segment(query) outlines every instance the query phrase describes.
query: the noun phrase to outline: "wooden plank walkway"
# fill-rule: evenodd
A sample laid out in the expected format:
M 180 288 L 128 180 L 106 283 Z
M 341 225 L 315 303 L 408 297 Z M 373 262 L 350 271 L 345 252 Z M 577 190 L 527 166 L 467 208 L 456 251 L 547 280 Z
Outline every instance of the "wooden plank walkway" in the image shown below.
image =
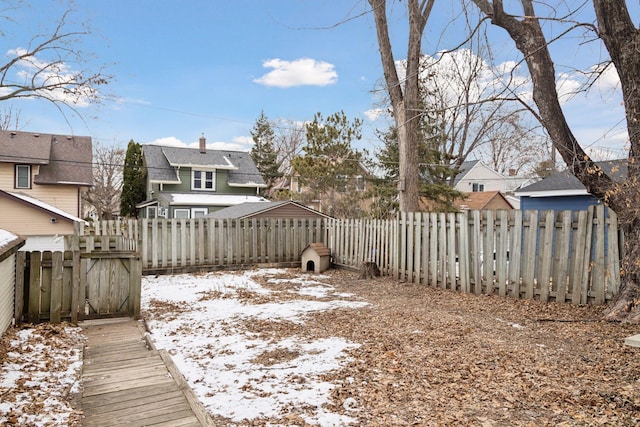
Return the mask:
M 146 336 L 140 323 L 133 320 L 120 318 L 87 321 L 79 323 L 87 338 L 84 353 L 84 361 L 82 377 L 83 389 L 81 404 L 84 415 L 84 426 L 89 427 L 114 426 L 211 426 L 213 422 L 173 363 L 166 351 L 155 349 L 152 342 Z

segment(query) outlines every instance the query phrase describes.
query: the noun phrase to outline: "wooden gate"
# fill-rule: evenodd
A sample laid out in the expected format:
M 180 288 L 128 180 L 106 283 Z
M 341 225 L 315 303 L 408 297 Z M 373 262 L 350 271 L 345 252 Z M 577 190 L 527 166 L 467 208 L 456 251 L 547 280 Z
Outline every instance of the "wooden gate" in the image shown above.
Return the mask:
M 135 253 L 127 252 L 93 252 L 81 254 L 81 279 L 84 283 L 80 292 L 84 292 L 84 298 L 80 298 L 81 304 L 84 300 L 84 307 L 81 307 L 80 319 L 88 319 L 106 317 L 128 316 L 139 317 L 140 307 L 140 295 L 141 269 L 140 258 Z
M 48 252 L 35 252 L 18 252 L 16 258 L 16 290 L 15 294 L 16 322 L 27 321 L 33 323 L 48 321 L 55 323 L 66 321 L 75 323 L 80 319 L 126 316 L 138 318 L 140 314 L 141 264 L 139 255 L 134 252 L 102 252 L 82 253 L 78 251 Z

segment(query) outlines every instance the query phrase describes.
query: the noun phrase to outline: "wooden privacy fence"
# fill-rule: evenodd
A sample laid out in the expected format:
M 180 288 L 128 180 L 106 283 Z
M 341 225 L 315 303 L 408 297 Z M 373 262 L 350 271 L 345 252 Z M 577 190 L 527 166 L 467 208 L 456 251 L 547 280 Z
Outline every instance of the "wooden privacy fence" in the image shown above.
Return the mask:
M 300 261 L 300 253 L 311 242 L 325 242 L 324 225 L 322 219 L 249 219 L 239 220 L 204 218 L 193 219 L 140 219 L 139 232 L 139 249 L 145 273 L 157 272 L 186 271 L 195 268 L 216 268 L 262 264 L 281 265 L 297 265 Z
M 383 273 L 405 281 L 478 294 L 490 294 L 548 301 L 601 304 L 611 299 L 618 291 L 620 280 L 620 242 L 616 214 L 599 205 L 586 211 L 465 211 L 457 213 L 404 213 L 393 220 L 286 219 L 252 219 L 238 220 L 203 218 L 191 219 L 158 219 L 94 224 L 93 228 L 81 231 L 90 234 L 76 243 L 84 251 L 100 242 L 100 247 L 115 247 L 118 243 L 103 243 L 111 236 L 92 235 L 106 230 L 120 230 L 126 238 L 137 243 L 145 273 L 161 273 L 187 271 L 191 269 L 264 265 L 299 266 L 301 251 L 311 242 L 324 243 L 332 250 L 332 264 L 358 269 L 363 262 L 375 262 Z
M 66 320 L 75 323 L 80 320 L 92 318 L 124 316 L 138 317 L 140 313 L 141 269 L 139 257 L 134 252 L 102 252 L 82 253 L 78 251 L 49 252 L 36 252 L 18 252 L 16 258 L 16 270 L 15 317 L 18 322 L 23 321 L 34 323 L 45 321 L 56 323 Z
M 396 220 L 329 220 L 327 245 L 332 249 L 335 264 L 356 267 L 365 261 L 376 262 L 382 272 L 406 281 L 477 294 L 491 294 L 546 301 L 601 304 L 610 299 L 617 293 L 620 281 L 620 249 L 616 216 L 601 205 L 585 211 L 467 211 L 459 213 L 404 213 Z

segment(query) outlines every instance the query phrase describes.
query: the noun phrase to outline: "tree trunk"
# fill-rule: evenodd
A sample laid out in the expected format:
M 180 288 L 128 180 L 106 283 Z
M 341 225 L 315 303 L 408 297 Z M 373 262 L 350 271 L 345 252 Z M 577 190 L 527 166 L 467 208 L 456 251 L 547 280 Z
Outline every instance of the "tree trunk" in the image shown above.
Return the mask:
M 624 0 L 593 0 L 599 27 L 599 33 L 611 57 L 620 77 L 625 106 L 630 143 L 627 179 L 622 183 L 615 183 L 589 158 L 572 133 L 560 106 L 556 89 L 555 71 L 546 40 L 535 12 L 532 0 L 521 0 L 525 17 L 521 20 L 505 13 L 501 0 L 472 0 L 491 19 L 492 23 L 506 30 L 524 55 L 533 83 L 533 97 L 542 123 L 568 167 L 592 195 L 602 199 L 616 212 L 625 235 L 625 250 L 621 265 L 623 273 L 621 287 L 615 300 L 606 313 L 608 319 L 640 321 L 640 306 L 637 302 L 640 280 L 640 199 L 639 191 L 640 163 L 638 158 L 640 114 L 640 57 L 637 53 L 640 46 L 640 37 L 630 18 Z
M 375 262 L 363 262 L 361 266 L 360 271 L 359 279 L 369 279 L 377 277 L 380 277 L 381 274 L 379 269 Z
M 388 32 L 385 0 L 369 0 L 374 16 L 382 65 L 398 132 L 399 154 L 399 178 L 398 186 L 400 211 L 417 211 L 419 194 L 418 135 L 417 135 L 419 111 L 419 70 L 421 50 L 421 41 L 426 23 L 434 4 L 434 0 L 408 0 L 408 10 L 410 24 L 408 46 L 406 74 L 404 84 L 404 94 L 397 71 Z

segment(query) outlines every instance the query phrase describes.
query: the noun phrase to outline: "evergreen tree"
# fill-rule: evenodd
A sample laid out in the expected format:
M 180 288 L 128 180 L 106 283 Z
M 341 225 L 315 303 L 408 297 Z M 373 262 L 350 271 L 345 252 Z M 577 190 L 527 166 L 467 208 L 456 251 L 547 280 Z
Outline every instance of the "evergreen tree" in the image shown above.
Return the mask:
M 123 185 L 120 208 L 120 214 L 123 216 L 134 217 L 138 216 L 136 205 L 145 200 L 145 172 L 142 155 L 141 145 L 131 140 L 128 145 L 124 163 L 123 178 Z
M 254 125 L 251 135 L 254 141 L 254 145 L 250 153 L 252 158 L 268 187 L 262 192 L 269 196 L 273 187 L 277 181 L 283 174 L 280 170 L 276 152 L 274 146 L 275 135 L 271 125 L 263 111 Z
M 423 114 L 418 125 L 418 139 L 419 173 L 420 180 L 419 195 L 427 200 L 431 210 L 448 211 L 455 211 L 454 200 L 462 197 L 462 193 L 447 184 L 459 172 L 454 168 L 450 166 L 451 160 L 444 154 L 440 144 L 442 137 L 428 114 Z M 386 131 L 378 134 L 384 144 L 382 149 L 378 152 L 377 157 L 378 168 L 382 171 L 382 179 L 374 181 L 367 194 L 376 201 L 372 207 L 374 217 L 389 217 L 398 211 L 397 184 L 399 173 L 399 151 L 396 127 L 391 127 Z
M 303 148 L 303 155 L 299 156 L 292 160 L 292 166 L 302 185 L 311 189 L 307 196 L 313 199 L 318 199 L 323 201 L 327 208 L 331 207 L 333 215 L 346 216 L 343 212 L 350 211 L 357 207 L 352 196 L 357 195 L 355 190 L 358 183 L 356 177 L 363 174 L 360 165 L 363 154 L 351 148 L 352 141 L 361 139 L 361 120 L 355 119 L 351 123 L 343 112 L 338 112 L 324 119 L 320 113 L 316 113 L 313 122 L 306 124 L 306 144 Z M 348 204 L 353 209 L 347 209 L 339 202 L 346 197 L 335 197 L 339 194 L 350 195 Z

